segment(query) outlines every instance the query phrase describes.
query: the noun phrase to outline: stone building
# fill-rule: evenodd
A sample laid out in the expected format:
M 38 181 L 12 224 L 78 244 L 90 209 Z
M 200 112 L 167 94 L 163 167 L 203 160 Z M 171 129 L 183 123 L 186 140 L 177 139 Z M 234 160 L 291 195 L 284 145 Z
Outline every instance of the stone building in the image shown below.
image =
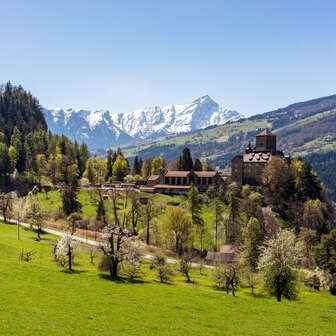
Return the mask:
M 236 182 L 241 185 L 245 184 L 254 185 L 259 185 L 261 182 L 262 173 L 265 166 L 272 158 L 276 156 L 280 157 L 284 157 L 283 151 L 278 151 L 276 147 L 276 135 L 267 130 L 264 130 L 256 136 L 256 145 L 254 149 L 249 145 L 244 154 L 236 156 L 231 162 L 231 177 L 232 181 Z
M 238 246 L 232 245 L 225 245 L 221 247 L 219 252 L 209 251 L 207 252 L 206 259 L 205 259 L 207 263 L 217 264 L 238 263 L 239 261 L 240 254 L 240 250 Z
M 170 193 L 179 194 L 183 194 L 187 193 L 190 189 L 192 185 L 195 185 L 199 191 L 203 192 L 207 191 L 210 186 L 217 188 L 221 185 L 225 185 L 225 181 L 227 177 L 222 175 L 217 171 L 167 171 L 161 175 L 153 175 L 149 177 L 147 181 L 146 186 L 140 187 L 140 190 L 146 192 Z

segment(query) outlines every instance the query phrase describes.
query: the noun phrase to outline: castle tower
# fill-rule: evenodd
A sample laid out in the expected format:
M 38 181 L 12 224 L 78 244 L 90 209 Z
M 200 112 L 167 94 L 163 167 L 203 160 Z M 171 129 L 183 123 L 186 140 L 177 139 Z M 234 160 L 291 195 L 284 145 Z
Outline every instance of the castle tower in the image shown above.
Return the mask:
M 275 152 L 276 150 L 276 135 L 267 130 L 264 130 L 256 136 L 256 151 L 259 152 Z

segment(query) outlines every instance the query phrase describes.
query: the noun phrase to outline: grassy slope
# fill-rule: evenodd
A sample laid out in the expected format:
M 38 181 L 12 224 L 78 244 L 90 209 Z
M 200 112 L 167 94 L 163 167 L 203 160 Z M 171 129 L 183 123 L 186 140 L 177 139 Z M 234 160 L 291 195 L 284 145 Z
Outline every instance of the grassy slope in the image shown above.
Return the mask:
M 178 277 L 172 285 L 162 285 L 155 280 L 150 272 L 143 281 L 131 283 L 127 281 L 113 282 L 103 275 L 99 276 L 92 266 L 87 263 L 88 258 L 84 251 L 79 252 L 79 263 L 76 267 L 78 272 L 70 274 L 61 271 L 52 260 L 50 244 L 46 241 L 36 242 L 32 240 L 33 233 L 21 230 L 21 241 L 16 240 L 16 227 L 0 224 L 1 244 L 0 280 L 1 284 L 0 297 L 1 306 L 0 315 L 0 335 L 7 335 L 174 335 L 179 334 L 194 335 L 280 335 L 334 335 L 336 320 L 335 298 L 327 293 L 306 292 L 301 295 L 300 301 L 278 303 L 271 299 L 260 296 L 254 297 L 247 295 L 245 290 L 238 291 L 238 297 L 234 298 L 212 288 L 206 281 L 197 288 L 186 284 Z M 29 263 L 18 261 L 17 255 L 22 247 L 36 249 L 36 259 Z M 47 240 L 53 238 L 46 235 Z
M 176 195 L 150 194 L 146 194 L 146 197 L 150 197 L 156 206 L 162 209 L 160 213 L 157 216 L 160 221 L 164 220 L 165 216 L 165 210 L 168 205 L 181 203 L 181 205 L 186 202 L 186 197 L 181 195 Z M 48 199 L 46 199 L 46 195 L 43 193 L 38 194 L 42 207 L 47 213 L 51 212 L 56 213 L 61 206 L 61 201 L 59 191 L 50 191 L 48 194 Z M 82 205 L 82 213 L 81 215 L 83 219 L 94 219 L 96 215 L 96 206 L 90 199 L 90 197 L 87 191 L 81 190 L 78 197 Z M 214 230 L 214 217 L 213 210 L 211 206 L 204 205 L 202 209 L 202 216 L 205 222 L 205 226 L 208 233 L 210 233 Z M 110 204 L 107 200 L 105 204 L 107 211 L 107 215 L 108 219 L 112 220 L 112 209 Z M 206 248 L 213 248 L 210 239 L 204 242 Z M 63 223 L 65 220 L 58 220 L 59 223 Z M 205 235 L 209 238 L 210 234 Z M 141 221 L 139 224 L 141 229 Z M 53 218 L 49 219 L 53 221 Z

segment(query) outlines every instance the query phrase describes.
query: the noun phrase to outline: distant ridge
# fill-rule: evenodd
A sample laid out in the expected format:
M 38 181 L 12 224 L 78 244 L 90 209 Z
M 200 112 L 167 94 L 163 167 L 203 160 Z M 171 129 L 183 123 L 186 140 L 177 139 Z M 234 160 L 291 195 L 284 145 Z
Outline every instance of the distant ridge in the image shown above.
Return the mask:
M 44 109 L 45 116 L 49 127 L 51 131 L 57 134 L 64 134 L 74 140 L 86 142 L 91 150 L 100 149 L 106 149 L 110 147 L 146 139 L 154 139 L 161 136 L 174 135 L 197 130 L 216 125 L 222 125 L 230 121 L 235 121 L 244 117 L 236 111 L 222 108 L 211 98 L 207 94 L 193 101 L 191 104 L 179 105 L 170 105 L 163 107 L 158 106 L 139 109 L 125 114 L 114 113 L 107 110 L 86 110 L 64 109 Z

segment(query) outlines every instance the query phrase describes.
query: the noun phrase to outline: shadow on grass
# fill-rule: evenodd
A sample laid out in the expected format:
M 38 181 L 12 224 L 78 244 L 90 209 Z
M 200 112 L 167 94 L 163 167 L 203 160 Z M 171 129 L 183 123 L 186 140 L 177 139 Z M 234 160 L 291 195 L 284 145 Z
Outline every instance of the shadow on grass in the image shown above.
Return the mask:
M 61 272 L 67 274 L 75 274 L 88 273 L 88 271 L 84 270 L 76 270 L 62 269 Z
M 105 280 L 114 281 L 112 282 L 119 283 L 126 283 L 143 284 L 150 283 L 150 281 L 136 278 L 132 278 L 121 276 L 116 277 L 118 278 L 113 277 L 108 274 L 98 273 L 99 277 Z
M 269 298 L 269 296 L 265 294 L 259 293 L 253 293 L 249 292 L 244 294 L 246 294 L 246 296 L 251 297 L 258 299 L 264 299 Z

